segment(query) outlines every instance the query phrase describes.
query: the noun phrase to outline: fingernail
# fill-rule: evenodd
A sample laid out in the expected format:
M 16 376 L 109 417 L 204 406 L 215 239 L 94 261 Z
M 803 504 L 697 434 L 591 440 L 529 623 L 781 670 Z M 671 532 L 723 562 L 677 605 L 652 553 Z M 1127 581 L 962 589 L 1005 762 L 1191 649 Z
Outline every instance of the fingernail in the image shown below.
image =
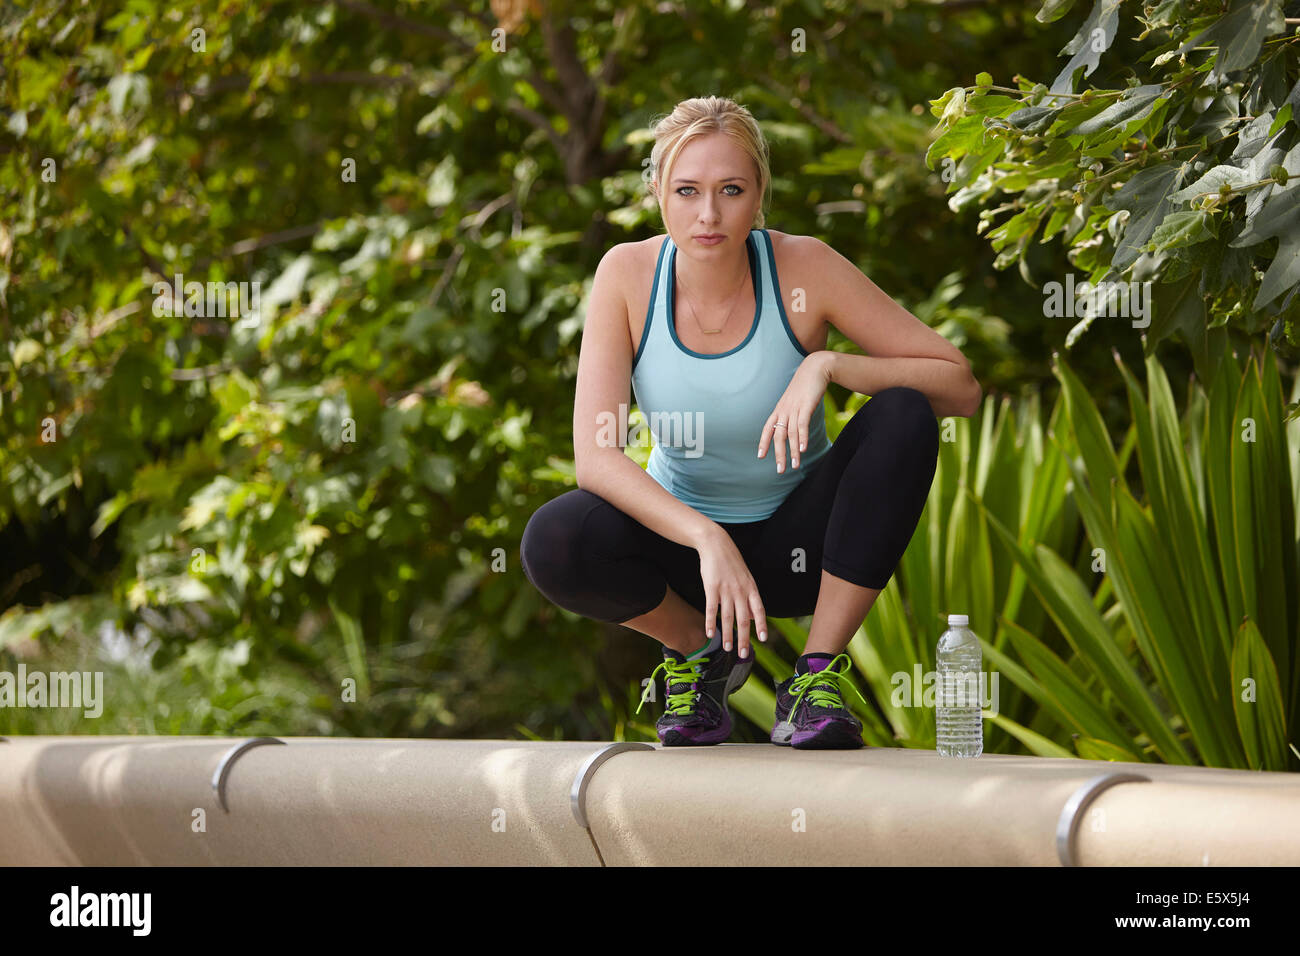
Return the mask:
M 801 443 L 800 446 L 800 451 L 802 451 L 806 449 L 806 443 Z
M 748 648 L 742 648 L 739 653 L 739 657 L 743 659 L 748 656 Z
M 799 463 L 798 459 L 796 458 L 792 461 L 793 467 L 798 467 Z
M 730 651 L 732 645 L 728 642 L 724 642 L 724 650 Z
M 783 473 L 784 469 L 784 465 L 782 464 L 778 464 L 778 473 Z
M 760 632 L 759 639 L 764 642 L 766 641 L 766 632 Z

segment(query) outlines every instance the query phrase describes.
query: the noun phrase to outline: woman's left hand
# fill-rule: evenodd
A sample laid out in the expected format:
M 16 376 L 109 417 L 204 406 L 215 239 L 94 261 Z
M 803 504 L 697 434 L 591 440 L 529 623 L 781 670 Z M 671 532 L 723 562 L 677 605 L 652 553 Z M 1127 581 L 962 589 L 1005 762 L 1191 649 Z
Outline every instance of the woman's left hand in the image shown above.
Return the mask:
M 793 467 L 799 467 L 799 452 L 806 450 L 811 415 L 821 400 L 830 382 L 830 365 L 831 353 L 819 350 L 804 358 L 763 429 L 760 438 L 757 457 L 762 458 L 765 454 L 770 440 L 774 442 L 778 473 L 783 473 L 786 459 L 786 446 L 788 442 Z M 785 422 L 785 427 L 777 427 L 777 422 Z

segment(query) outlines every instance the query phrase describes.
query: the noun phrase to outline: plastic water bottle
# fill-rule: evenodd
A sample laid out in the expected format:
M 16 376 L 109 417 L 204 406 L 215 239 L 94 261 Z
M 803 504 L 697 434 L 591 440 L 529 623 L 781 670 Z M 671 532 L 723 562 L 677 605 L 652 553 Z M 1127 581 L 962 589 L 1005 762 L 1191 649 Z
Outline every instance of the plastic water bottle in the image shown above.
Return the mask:
M 979 682 L 982 660 L 982 652 L 978 639 L 968 626 L 968 616 L 964 614 L 948 614 L 948 628 L 939 638 L 936 653 L 938 683 L 936 695 L 936 727 L 937 749 L 942 756 L 977 757 L 983 752 L 983 735 Z

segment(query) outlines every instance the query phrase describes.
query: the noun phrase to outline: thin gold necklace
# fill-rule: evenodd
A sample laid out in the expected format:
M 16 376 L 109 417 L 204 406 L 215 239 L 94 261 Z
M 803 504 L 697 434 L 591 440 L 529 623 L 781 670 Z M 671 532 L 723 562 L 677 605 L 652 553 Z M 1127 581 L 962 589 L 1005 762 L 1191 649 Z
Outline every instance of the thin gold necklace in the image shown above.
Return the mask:
M 743 288 L 744 279 L 749 277 L 748 262 L 746 262 L 746 269 L 741 282 L 732 298 L 732 303 L 722 326 L 714 330 L 704 330 L 701 324 L 690 300 L 688 298 L 687 303 L 697 324 L 703 334 L 716 334 L 722 331 L 732 315 L 740 289 Z M 681 285 L 680 279 L 678 276 L 678 284 Z M 685 294 L 686 291 L 683 285 L 682 289 Z

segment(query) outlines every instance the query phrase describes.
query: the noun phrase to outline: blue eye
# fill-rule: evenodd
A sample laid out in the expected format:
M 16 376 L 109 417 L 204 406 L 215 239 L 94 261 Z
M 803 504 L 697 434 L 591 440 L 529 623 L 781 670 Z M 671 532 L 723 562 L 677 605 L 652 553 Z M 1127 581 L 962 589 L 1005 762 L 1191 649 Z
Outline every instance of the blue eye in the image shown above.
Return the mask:
M 743 194 L 744 189 L 735 184 L 728 184 L 723 188 L 736 189 L 737 192 L 726 194 L 733 197 Z M 695 190 L 695 187 L 691 186 L 684 186 L 679 188 L 675 191 L 680 195 L 682 194 L 682 190 L 687 189 Z

